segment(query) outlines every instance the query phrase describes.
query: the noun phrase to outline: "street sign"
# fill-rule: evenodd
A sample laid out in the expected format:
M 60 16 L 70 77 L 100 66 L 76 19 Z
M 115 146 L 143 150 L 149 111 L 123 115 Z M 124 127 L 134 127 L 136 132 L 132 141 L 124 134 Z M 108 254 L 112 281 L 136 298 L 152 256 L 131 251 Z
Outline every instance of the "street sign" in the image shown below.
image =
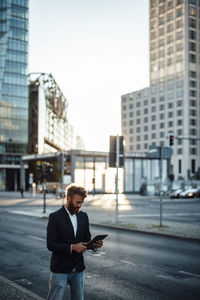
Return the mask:
M 160 156 L 160 150 L 161 146 L 150 146 L 149 148 L 149 152 L 147 153 L 146 154 L 147 157 L 152 158 L 158 158 L 159 160 Z M 171 147 L 166 147 L 162 146 L 162 159 L 171 159 L 172 151 Z

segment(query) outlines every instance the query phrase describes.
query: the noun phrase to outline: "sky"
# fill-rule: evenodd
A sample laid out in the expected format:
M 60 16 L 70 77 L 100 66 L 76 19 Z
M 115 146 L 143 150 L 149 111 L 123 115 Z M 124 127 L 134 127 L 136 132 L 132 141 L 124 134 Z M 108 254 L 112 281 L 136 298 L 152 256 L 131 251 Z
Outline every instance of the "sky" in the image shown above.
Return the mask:
M 74 126 L 76 134 L 83 138 L 86 150 L 99 151 L 109 151 L 109 136 L 121 134 L 121 95 L 149 86 L 149 22 L 148 11 L 149 7 L 148 0 L 41 0 L 29 0 L 29 72 L 40 72 L 51 73 L 67 99 L 69 104 L 68 115 L 69 122 Z

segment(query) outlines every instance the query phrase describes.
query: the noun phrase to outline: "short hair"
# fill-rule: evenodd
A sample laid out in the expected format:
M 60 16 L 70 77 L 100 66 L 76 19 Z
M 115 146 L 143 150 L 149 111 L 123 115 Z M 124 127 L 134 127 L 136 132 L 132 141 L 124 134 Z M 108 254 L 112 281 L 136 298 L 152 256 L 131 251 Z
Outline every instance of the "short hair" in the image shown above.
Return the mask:
M 77 194 L 81 196 L 83 199 L 84 200 L 87 196 L 87 192 L 84 187 L 73 184 L 70 184 L 66 189 L 66 196 L 74 197 L 73 196 L 73 195 Z

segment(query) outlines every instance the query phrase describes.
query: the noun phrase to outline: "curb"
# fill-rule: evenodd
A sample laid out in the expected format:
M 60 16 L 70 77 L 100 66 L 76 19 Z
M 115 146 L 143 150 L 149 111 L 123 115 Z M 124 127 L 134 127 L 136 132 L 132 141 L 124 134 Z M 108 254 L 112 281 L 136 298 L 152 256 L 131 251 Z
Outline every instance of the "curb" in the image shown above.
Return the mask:
M 106 228 L 116 230 L 126 231 L 136 233 L 146 234 L 164 237 L 167 237 L 177 239 L 183 240 L 194 241 L 200 242 L 200 238 L 194 238 L 186 237 L 175 235 L 170 234 L 166 233 L 166 234 L 164 233 L 148 231 L 136 229 L 132 229 L 123 227 L 120 227 L 112 225 L 98 224 L 94 223 L 90 223 L 91 226 L 98 227 Z
M 41 300 L 45 300 L 45 299 L 32 292 L 21 286 L 9 280 L 1 275 L 0 276 L 0 281 L 1 281 L 9 286 L 15 290 L 17 289 L 19 292 L 28 297 L 26 298 L 28 299 Z

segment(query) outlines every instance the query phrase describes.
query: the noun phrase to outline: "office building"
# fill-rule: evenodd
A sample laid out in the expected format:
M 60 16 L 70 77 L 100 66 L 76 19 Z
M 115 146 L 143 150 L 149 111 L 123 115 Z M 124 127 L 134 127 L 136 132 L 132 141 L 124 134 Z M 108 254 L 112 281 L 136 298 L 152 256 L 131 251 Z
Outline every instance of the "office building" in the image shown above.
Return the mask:
M 75 142 L 73 127 L 69 123 L 67 118 L 68 102 L 52 75 L 44 73 L 32 73 L 28 76 L 30 80 L 29 89 L 29 153 L 35 153 L 40 154 L 60 151 L 64 151 L 72 149 Z
M 188 178 L 200 176 L 200 2 L 195 0 L 151 0 L 149 3 L 149 11 L 150 19 L 149 24 L 150 74 L 150 87 L 121 96 L 122 133 L 125 137 L 126 148 L 126 152 L 147 152 L 150 145 L 159 145 L 168 146 L 168 134 L 174 135 L 174 140 L 172 160 L 172 164 L 170 172 L 174 174 L 176 178 Z
M 0 3 L 0 190 L 16 190 L 20 188 L 20 158 L 22 154 L 27 153 L 28 135 L 28 82 L 27 78 L 28 52 L 28 0 L 1 0 Z

